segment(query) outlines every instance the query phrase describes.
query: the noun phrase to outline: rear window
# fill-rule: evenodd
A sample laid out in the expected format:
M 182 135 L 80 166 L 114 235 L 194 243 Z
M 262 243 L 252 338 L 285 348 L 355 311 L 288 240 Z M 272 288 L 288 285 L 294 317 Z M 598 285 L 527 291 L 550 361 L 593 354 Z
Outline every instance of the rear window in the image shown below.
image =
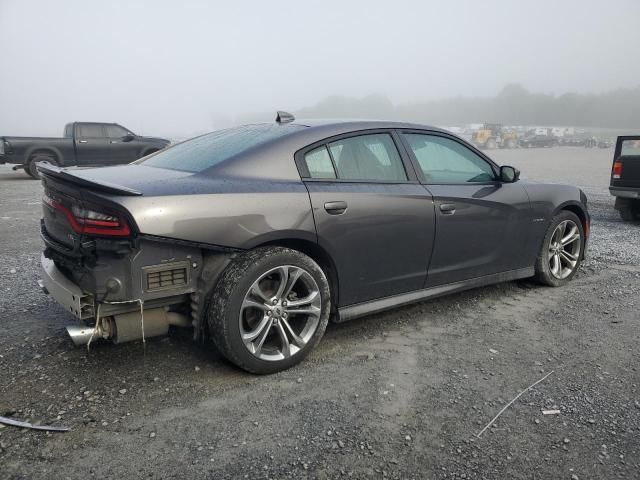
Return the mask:
M 287 125 L 266 124 L 262 125 L 249 125 L 210 133 L 184 142 L 162 151 L 144 160 L 137 162 L 148 166 L 194 172 L 201 172 L 209 168 L 257 146 L 264 144 L 273 139 L 284 136 L 304 127 L 300 125 Z
M 630 156 L 640 156 L 640 139 L 632 139 L 634 140 L 628 139 L 630 140 L 623 140 L 621 148 L 621 155 Z

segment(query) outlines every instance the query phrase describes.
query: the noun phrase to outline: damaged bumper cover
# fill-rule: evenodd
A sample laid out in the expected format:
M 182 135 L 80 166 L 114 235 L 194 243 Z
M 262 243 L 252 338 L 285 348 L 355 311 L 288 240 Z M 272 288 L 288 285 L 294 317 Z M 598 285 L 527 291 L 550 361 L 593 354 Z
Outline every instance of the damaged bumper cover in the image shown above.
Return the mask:
M 56 266 L 52 260 L 47 258 L 43 254 L 41 257 L 42 275 L 42 279 L 38 281 L 41 288 L 68 311 L 81 320 L 94 317 L 94 300 L 92 295 L 82 291 L 80 287 L 67 278 Z
M 169 311 L 166 307 L 159 307 L 155 301 L 146 309 L 143 300 L 136 300 L 116 302 L 107 301 L 96 303 L 93 295 L 85 292 L 58 269 L 54 262 L 43 254 L 41 258 L 42 272 L 42 279 L 38 282 L 44 293 L 48 294 L 68 311 L 81 320 L 87 321 L 94 318 L 94 325 L 88 327 L 68 326 L 67 331 L 76 345 L 86 345 L 93 339 L 108 339 L 117 343 L 166 334 L 170 324 L 186 328 L 192 325 L 187 315 Z M 139 309 L 133 312 L 117 313 L 122 310 L 129 310 L 133 307 Z M 111 312 L 105 314 L 101 312 L 101 308 L 105 310 L 111 308 Z

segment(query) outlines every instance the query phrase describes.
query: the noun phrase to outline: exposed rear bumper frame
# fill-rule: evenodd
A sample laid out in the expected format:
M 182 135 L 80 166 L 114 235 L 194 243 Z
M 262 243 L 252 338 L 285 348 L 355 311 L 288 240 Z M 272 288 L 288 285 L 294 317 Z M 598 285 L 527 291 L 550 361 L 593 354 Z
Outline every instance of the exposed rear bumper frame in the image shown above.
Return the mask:
M 92 295 L 82 291 L 77 285 L 70 280 L 58 269 L 53 261 L 47 258 L 43 255 L 41 256 L 42 274 L 43 278 L 38 283 L 45 293 L 50 295 L 68 311 L 81 320 L 94 317 L 94 300 Z

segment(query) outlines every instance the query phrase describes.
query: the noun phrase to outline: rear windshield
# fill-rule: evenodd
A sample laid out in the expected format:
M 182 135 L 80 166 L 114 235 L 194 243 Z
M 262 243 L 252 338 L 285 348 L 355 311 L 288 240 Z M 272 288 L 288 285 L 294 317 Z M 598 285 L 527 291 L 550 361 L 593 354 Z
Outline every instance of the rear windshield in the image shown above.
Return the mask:
M 623 140 L 621 150 L 621 155 L 628 156 L 640 156 L 640 139 L 632 139 L 634 140 L 628 139 L 630 140 Z
M 228 159 L 271 140 L 291 133 L 305 127 L 297 125 L 261 124 L 263 125 L 248 125 L 210 133 L 184 142 L 162 151 L 146 159 L 136 162 L 148 166 L 194 172 L 201 172 Z

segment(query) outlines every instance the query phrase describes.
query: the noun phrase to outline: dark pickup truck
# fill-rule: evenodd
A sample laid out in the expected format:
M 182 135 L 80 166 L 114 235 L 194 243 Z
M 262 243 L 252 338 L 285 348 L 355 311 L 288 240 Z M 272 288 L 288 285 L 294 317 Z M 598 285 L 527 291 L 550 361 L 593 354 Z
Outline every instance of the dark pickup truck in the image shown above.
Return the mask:
M 612 195 L 616 197 L 615 203 L 615 207 L 619 212 L 622 219 L 626 221 L 640 220 L 640 136 L 620 136 L 617 140 L 614 156 L 614 160 L 611 173 L 611 178 L 609 190 Z
M 0 137 L 0 164 L 15 164 L 14 170 L 22 168 L 33 178 L 40 177 L 35 165 L 39 162 L 46 162 L 63 167 L 70 166 L 104 166 L 128 163 L 157 151 L 169 145 L 170 141 L 166 139 L 140 136 L 115 123 L 74 122 L 66 125 L 63 138 L 30 137 Z
M 554 147 L 559 145 L 558 140 L 556 137 L 544 135 L 533 135 L 520 139 L 520 146 L 524 148 L 531 148 Z

